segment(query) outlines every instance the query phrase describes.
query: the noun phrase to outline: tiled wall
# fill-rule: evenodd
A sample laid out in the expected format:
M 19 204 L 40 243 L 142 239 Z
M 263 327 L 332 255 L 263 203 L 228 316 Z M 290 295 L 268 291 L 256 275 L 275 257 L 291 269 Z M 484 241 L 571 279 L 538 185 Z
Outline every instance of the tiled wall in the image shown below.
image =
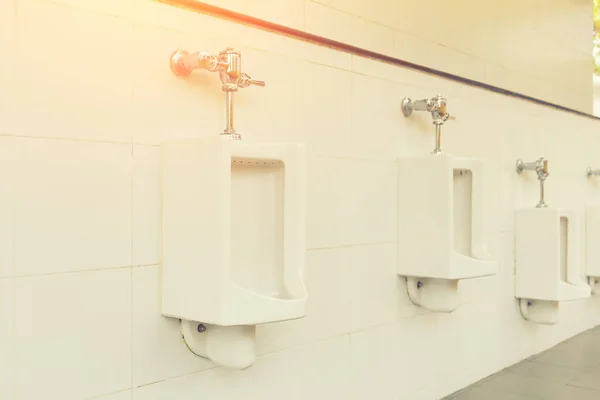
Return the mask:
M 378 0 L 206 0 L 206 2 L 336 40 L 522 93 L 589 113 L 593 110 L 592 0 L 506 0 L 500 1 L 448 0 L 404 0 L 400 1 Z
M 597 298 L 565 304 L 559 326 L 540 326 L 523 321 L 513 294 L 513 208 L 537 202 L 537 181 L 514 174 L 514 160 L 548 157 L 552 174 L 546 186 L 549 204 L 577 209 L 581 216 L 585 202 L 600 201 L 600 183 L 587 181 L 584 172 L 587 165 L 600 166 L 598 122 L 405 70 L 362 59 L 145 0 L 60 0 L 1 0 L 0 5 L 0 369 L 0 399 L 104 400 L 287 399 L 436 399 L 600 322 L 600 302 Z M 218 134 L 224 123 L 223 97 L 216 74 L 197 72 L 187 79 L 175 78 L 168 68 L 168 57 L 176 47 L 217 52 L 229 44 L 243 51 L 245 72 L 267 81 L 267 88 L 250 87 L 239 92 L 236 113 L 237 127 L 247 140 L 304 141 L 308 149 L 307 282 L 310 295 L 307 318 L 258 327 L 258 362 L 246 371 L 225 370 L 192 355 L 180 340 L 177 321 L 160 316 L 160 225 L 158 144 L 163 140 Z M 452 314 L 429 313 L 409 303 L 404 281 L 395 275 L 396 201 L 404 193 L 396 184 L 396 157 L 428 153 L 434 139 L 429 115 L 401 116 L 401 97 L 420 98 L 444 93 L 457 120 L 445 125 L 443 146 L 449 153 L 487 158 L 487 231 L 491 252 L 500 260 L 499 275 L 460 283 L 464 304 Z

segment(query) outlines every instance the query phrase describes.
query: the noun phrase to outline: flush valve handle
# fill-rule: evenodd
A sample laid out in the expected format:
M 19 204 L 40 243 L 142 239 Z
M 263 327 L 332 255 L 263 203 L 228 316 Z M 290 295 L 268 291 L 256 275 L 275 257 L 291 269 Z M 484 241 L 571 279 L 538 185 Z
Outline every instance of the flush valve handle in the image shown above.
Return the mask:
M 428 103 L 427 106 L 427 111 L 430 111 L 432 115 L 434 125 L 441 125 L 449 120 L 455 120 L 456 118 L 450 115 L 447 111 L 447 99 L 442 96 L 441 94 L 437 94 L 436 96 L 428 100 L 424 100 Z
M 447 112 L 438 117 L 434 117 L 433 122 L 434 125 L 441 125 L 445 123 L 445 122 L 449 120 L 453 121 L 456 120 L 456 117 L 452 116 L 448 113 Z
M 251 85 L 257 85 L 255 86 L 265 87 L 266 83 L 265 81 L 257 80 L 252 79 L 248 74 L 244 73 L 243 72 L 240 76 L 238 83 L 238 87 L 243 88 L 245 88 Z

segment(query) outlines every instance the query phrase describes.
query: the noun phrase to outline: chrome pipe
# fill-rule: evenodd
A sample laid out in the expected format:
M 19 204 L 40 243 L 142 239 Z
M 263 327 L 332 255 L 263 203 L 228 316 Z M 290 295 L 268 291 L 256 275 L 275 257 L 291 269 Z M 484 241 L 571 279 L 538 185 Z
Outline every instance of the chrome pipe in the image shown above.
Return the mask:
M 198 69 L 205 69 L 212 72 L 218 72 L 222 85 L 222 89 L 226 94 L 226 124 L 222 135 L 230 135 L 235 139 L 241 139 L 241 135 L 237 133 L 234 127 L 234 94 L 239 88 L 243 88 L 253 85 L 264 87 L 266 82 L 252 79 L 248 74 L 242 72 L 242 66 L 241 53 L 231 48 L 227 48 L 216 55 L 206 52 L 200 52 L 188 53 L 186 50 L 178 49 L 171 54 L 170 63 L 170 67 L 173 73 L 177 76 L 184 77 L 190 75 L 193 70 Z
M 516 170 L 517 174 L 521 174 L 524 171 L 532 171 L 536 172 L 538 179 L 540 183 L 540 199 L 535 208 L 545 208 L 548 206 L 545 202 L 545 191 L 544 184 L 549 175 L 548 160 L 541 158 L 533 162 L 524 163 L 521 159 L 517 160 L 516 165 Z

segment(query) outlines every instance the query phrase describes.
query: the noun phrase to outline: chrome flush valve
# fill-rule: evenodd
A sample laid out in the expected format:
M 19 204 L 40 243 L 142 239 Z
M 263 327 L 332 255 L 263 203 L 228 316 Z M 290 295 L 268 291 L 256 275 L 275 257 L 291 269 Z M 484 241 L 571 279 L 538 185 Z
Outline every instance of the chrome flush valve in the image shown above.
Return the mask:
M 426 111 L 431 112 L 433 122 L 436 130 L 435 147 L 431 154 L 442 154 L 441 145 L 441 126 L 448 120 L 456 120 L 447 111 L 447 99 L 440 94 L 437 94 L 436 96 L 430 99 L 417 100 L 413 100 L 409 97 L 405 97 L 402 102 L 402 110 L 405 117 L 407 117 L 411 115 L 413 111 Z
M 539 208 L 546 208 L 547 204 L 545 203 L 544 192 L 544 183 L 550 174 L 548 166 L 548 160 L 545 160 L 543 157 L 533 162 L 525 163 L 521 159 L 517 160 L 516 166 L 516 170 L 517 174 L 521 174 L 524 170 L 534 171 L 536 172 L 538 179 L 540 183 L 540 200 L 536 207 Z
M 219 72 L 219 76 L 222 84 L 222 89 L 226 94 L 226 126 L 222 134 L 229 135 L 235 139 L 241 139 L 241 137 L 234 128 L 233 93 L 237 92 L 239 88 L 245 88 L 251 85 L 264 87 L 266 82 L 252 79 L 248 74 L 242 72 L 241 63 L 241 53 L 231 48 L 227 48 L 216 55 L 206 52 L 199 52 L 189 53 L 185 50 L 179 49 L 172 53 L 170 60 L 170 67 L 173 73 L 178 76 L 183 77 L 189 76 L 194 69 L 204 69 L 213 72 Z

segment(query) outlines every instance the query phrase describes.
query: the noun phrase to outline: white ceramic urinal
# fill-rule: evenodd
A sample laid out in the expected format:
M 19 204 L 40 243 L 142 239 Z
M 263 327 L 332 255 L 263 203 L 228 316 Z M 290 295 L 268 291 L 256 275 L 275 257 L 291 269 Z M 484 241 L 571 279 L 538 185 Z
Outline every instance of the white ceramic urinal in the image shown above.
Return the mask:
M 254 362 L 254 335 L 255 325 L 305 317 L 307 295 L 303 278 L 305 251 L 305 159 L 303 145 L 258 143 L 220 136 L 164 143 L 162 147 L 163 219 L 163 315 L 181 319 L 182 336 L 190 350 L 223 366 L 240 369 L 246 368 Z
M 592 293 L 596 294 L 600 293 L 600 205 L 588 205 L 586 208 L 586 274 L 588 277 Z
M 469 158 L 458 158 L 441 154 L 399 160 L 398 255 L 398 275 L 407 277 L 407 289 L 412 303 L 435 311 L 450 312 L 457 308 L 460 303 L 458 289 L 458 280 L 494 275 L 498 266 L 486 249 L 484 226 L 483 181 L 483 161 Z
M 559 302 L 585 298 L 590 296 L 590 288 L 583 279 L 579 277 L 577 246 L 577 221 L 574 212 L 550 208 L 532 208 L 516 210 L 515 230 L 516 272 L 516 292 L 515 296 L 519 299 L 521 312 L 525 319 L 542 324 L 555 324 L 558 320 Z

